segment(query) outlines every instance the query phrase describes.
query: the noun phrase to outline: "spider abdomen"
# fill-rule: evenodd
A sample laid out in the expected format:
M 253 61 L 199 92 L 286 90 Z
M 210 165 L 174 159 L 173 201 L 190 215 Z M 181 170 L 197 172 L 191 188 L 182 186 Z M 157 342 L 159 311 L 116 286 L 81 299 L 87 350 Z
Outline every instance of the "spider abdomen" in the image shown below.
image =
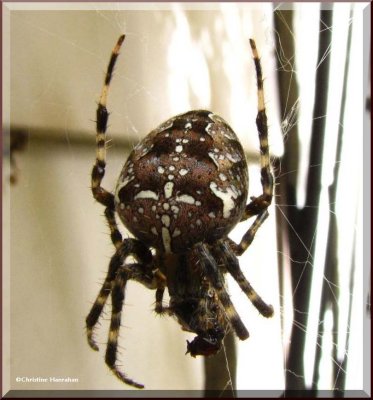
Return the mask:
M 123 168 L 118 181 L 115 194 L 116 209 L 122 221 L 132 234 L 145 243 L 167 253 L 182 253 L 199 241 L 213 242 L 228 234 L 241 218 L 247 200 L 248 182 L 247 166 L 244 153 L 236 135 L 225 121 L 209 111 L 199 110 L 179 115 L 168 120 L 144 138 L 133 150 Z

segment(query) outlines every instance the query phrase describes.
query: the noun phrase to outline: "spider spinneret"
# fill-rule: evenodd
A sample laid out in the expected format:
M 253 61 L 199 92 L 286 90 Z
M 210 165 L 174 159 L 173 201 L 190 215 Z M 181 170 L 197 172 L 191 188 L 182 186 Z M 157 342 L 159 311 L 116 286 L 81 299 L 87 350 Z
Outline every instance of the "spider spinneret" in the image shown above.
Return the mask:
M 210 356 L 217 353 L 227 332 L 232 328 L 241 340 L 247 339 L 249 334 L 230 299 L 225 287 L 224 273 L 230 273 L 253 304 L 264 317 L 271 317 L 274 309 L 262 300 L 242 273 L 237 257 L 249 247 L 259 227 L 267 217 L 273 194 L 273 178 L 270 170 L 267 123 L 264 104 L 261 67 L 254 40 L 250 41 L 257 73 L 258 101 L 257 125 L 259 134 L 261 157 L 261 177 L 263 192 L 259 197 L 252 197 L 250 203 L 246 204 L 248 193 L 248 169 L 243 149 L 236 135 L 231 128 L 222 118 L 207 110 L 195 110 L 171 118 L 152 131 L 134 148 L 124 166 L 118 180 L 114 195 L 101 187 L 106 165 L 105 140 L 108 117 L 106 106 L 107 95 L 115 62 L 124 39 L 124 34 L 119 39 L 112 53 L 97 111 L 96 162 L 92 171 L 92 190 L 94 198 L 105 206 L 105 215 L 111 231 L 111 238 L 116 250 L 110 262 L 108 273 L 95 302 L 86 320 L 88 342 L 93 349 L 99 350 L 93 338 L 93 329 L 98 321 L 110 293 L 112 300 L 112 309 L 110 329 L 105 359 L 107 365 L 120 380 L 139 389 L 144 386 L 127 377 L 116 365 L 118 338 L 126 282 L 132 279 L 155 291 L 156 302 L 155 312 L 175 317 L 183 329 L 197 334 L 192 342 L 187 341 L 187 353 L 194 357 L 198 355 Z M 254 216 L 255 220 L 238 245 L 227 236 L 236 224 Z M 135 238 L 123 240 L 116 223 L 116 214 Z M 168 307 L 163 306 L 163 297 L 166 287 L 171 298 Z M 126 262 L 130 255 L 135 259 L 135 263 Z

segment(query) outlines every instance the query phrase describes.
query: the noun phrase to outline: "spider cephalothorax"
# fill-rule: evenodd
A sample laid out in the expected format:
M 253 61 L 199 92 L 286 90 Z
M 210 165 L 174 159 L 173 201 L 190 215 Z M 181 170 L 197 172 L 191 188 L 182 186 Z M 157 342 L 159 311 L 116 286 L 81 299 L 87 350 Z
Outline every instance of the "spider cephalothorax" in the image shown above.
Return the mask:
M 115 62 L 125 36 L 121 36 L 112 54 L 97 112 L 97 143 L 96 162 L 92 171 L 92 191 L 95 199 L 105 206 L 105 215 L 110 227 L 112 241 L 117 250 L 111 260 L 107 276 L 96 300 L 86 320 L 88 341 L 93 350 L 98 348 L 93 338 L 93 329 L 98 321 L 107 298 L 111 293 L 112 307 L 110 331 L 105 360 L 109 367 L 120 380 L 139 389 L 144 386 L 128 378 L 116 365 L 117 344 L 126 282 L 131 278 L 156 291 L 155 312 L 175 317 L 183 329 L 197 334 L 187 345 L 187 353 L 194 357 L 198 355 L 210 356 L 217 353 L 227 332 L 232 328 L 241 340 L 247 339 L 249 334 L 236 311 L 225 288 L 224 273 L 230 273 L 253 304 L 263 316 L 270 317 L 274 310 L 260 298 L 242 273 L 237 259 L 250 245 L 258 228 L 268 216 L 267 209 L 272 200 L 273 180 L 270 170 L 267 126 L 263 95 L 263 85 L 261 68 L 254 41 L 250 40 L 257 73 L 258 97 L 258 110 L 257 125 L 259 133 L 261 156 L 261 174 L 263 193 L 246 205 L 248 193 L 248 174 L 245 156 L 237 136 L 224 120 L 210 111 L 202 110 L 191 111 L 171 118 L 150 133 L 134 148 L 120 174 L 114 195 L 101 187 L 101 182 L 105 172 L 105 135 L 108 117 L 106 98 Z M 253 216 L 255 220 L 238 245 L 227 236 L 236 224 Z M 135 238 L 123 240 L 116 223 L 116 213 Z M 166 287 L 170 297 L 169 306 L 163 306 L 163 297 Z M 127 262 L 130 255 L 136 262 Z

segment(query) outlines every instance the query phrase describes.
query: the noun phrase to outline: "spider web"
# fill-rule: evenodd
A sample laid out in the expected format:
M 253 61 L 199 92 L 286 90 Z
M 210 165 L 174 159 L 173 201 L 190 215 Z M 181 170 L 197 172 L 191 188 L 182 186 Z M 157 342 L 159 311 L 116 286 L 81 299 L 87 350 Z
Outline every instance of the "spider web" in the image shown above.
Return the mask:
M 349 5 L 342 7 L 334 5 L 333 18 L 329 24 L 318 20 L 318 7 L 303 10 L 298 8 L 295 26 L 296 47 L 308 41 L 306 35 L 312 35 L 312 26 L 307 25 L 307 21 L 312 21 L 312 11 L 315 15 L 313 29 L 332 33 L 328 39 L 320 37 L 320 45 L 324 44 L 324 50 L 316 57 L 307 59 L 307 53 L 314 51 L 311 43 L 306 52 L 296 48 L 296 63 L 301 67 L 301 58 L 305 58 L 304 64 L 312 65 L 313 71 L 295 68 L 289 71 L 297 80 L 300 90 L 300 97 L 296 98 L 293 106 L 285 107 L 291 110 L 283 118 L 285 131 L 291 132 L 293 115 L 298 114 L 297 124 L 301 147 L 301 158 L 310 160 L 302 166 L 308 165 L 308 183 L 304 174 L 299 174 L 297 198 L 301 200 L 298 204 L 299 210 L 312 206 L 313 195 L 310 191 L 318 187 L 309 185 L 313 170 L 319 166 L 312 163 L 307 137 L 307 128 L 313 125 L 316 119 L 325 119 L 325 138 L 322 165 L 320 200 L 318 207 L 317 223 L 311 236 L 311 247 L 307 247 L 293 221 L 293 226 L 284 214 L 286 221 L 290 224 L 290 240 L 299 240 L 299 245 L 307 251 L 307 261 L 300 264 L 301 272 L 297 274 L 299 281 L 293 281 L 293 300 L 298 302 L 295 306 L 293 318 L 293 331 L 304 330 L 306 334 L 304 343 L 303 366 L 296 371 L 289 369 L 288 364 L 295 366 L 294 355 L 289 354 L 285 364 L 290 389 L 332 390 L 336 393 L 344 393 L 344 388 L 339 386 L 343 381 L 346 389 L 357 389 L 356 383 L 363 374 L 358 365 L 359 361 L 352 354 L 363 354 L 363 350 L 355 347 L 356 343 L 352 338 L 356 335 L 357 321 L 350 317 L 358 311 L 351 307 L 357 307 L 356 299 L 363 288 L 357 289 L 362 281 L 362 261 L 355 248 L 361 228 L 361 195 L 362 181 L 355 182 L 356 186 L 351 186 L 352 176 L 362 176 L 362 164 L 358 158 L 359 153 L 355 135 L 348 136 L 350 121 L 341 107 L 353 107 L 353 99 L 351 79 L 361 67 L 357 60 L 361 57 L 356 49 L 356 42 L 350 47 L 345 45 L 357 39 L 357 13 L 352 11 Z M 307 101 L 303 106 L 303 100 L 312 96 L 314 89 L 302 84 L 307 78 L 314 82 L 312 72 L 316 73 L 330 57 L 329 98 L 325 115 L 313 113 L 311 124 L 307 123 Z M 297 299 L 296 292 L 306 287 L 301 280 L 312 278 L 309 305 Z M 346 198 L 353 202 L 350 215 L 346 215 Z M 348 374 L 352 374 L 351 364 L 356 368 L 355 382 Z M 321 99 L 314 99 L 314 110 L 320 110 L 317 106 Z M 282 60 L 285 68 L 293 64 L 288 60 Z M 301 317 L 306 309 L 309 313 L 306 319 Z M 280 203 L 278 208 L 283 215 L 285 211 Z M 299 369 L 304 370 L 305 376 L 299 376 Z M 289 353 L 297 350 L 290 345 Z M 308 308 L 297 309 L 300 304 Z M 344 80 L 347 94 L 343 92 Z M 291 259 L 292 268 L 297 266 Z M 312 274 L 306 273 L 311 266 Z M 367 298 L 361 300 L 362 307 Z M 289 340 L 297 340 L 293 335 Z M 312 137 L 312 146 L 316 143 Z M 316 352 L 316 361 L 312 358 Z M 291 373 L 297 378 L 292 379 Z
M 325 115 L 313 116 L 313 76 L 338 45 L 334 40 L 317 65 L 317 37 L 320 32 L 318 5 L 296 8 L 297 24 L 288 30 L 297 48 L 291 58 L 284 57 L 285 51 L 275 51 L 275 38 L 279 33 L 272 24 L 273 6 L 251 7 L 221 4 L 214 14 L 207 5 L 182 6 L 157 4 L 152 10 L 135 6 L 125 13 L 119 5 L 111 6 L 111 11 L 99 8 L 74 12 L 74 18 L 87 28 L 78 29 L 72 17 L 52 25 L 45 22 L 48 18 L 58 20 L 57 11 L 49 10 L 44 20 L 32 18 L 30 10 L 14 11 L 10 47 L 20 54 L 12 57 L 11 93 L 26 92 L 22 100 L 14 94 L 10 109 L 13 124 L 25 128 L 29 138 L 28 148 L 17 157 L 20 174 L 18 184 L 13 189 L 10 211 L 11 297 L 9 323 L 13 340 L 10 355 L 14 360 L 9 379 L 11 388 L 60 389 L 55 384 L 27 386 L 14 382 L 17 376 L 78 376 L 82 389 L 127 389 L 106 370 L 102 355 L 106 341 L 110 306 L 97 332 L 101 354 L 90 354 L 84 338 L 83 321 L 106 273 L 106 265 L 113 251 L 100 214 L 104 211 L 92 201 L 88 190 L 90 169 L 93 159 L 94 109 L 112 43 L 120 33 L 126 32 L 127 40 L 116 70 L 110 96 L 109 149 L 107 174 L 102 185 L 112 189 L 128 149 L 122 150 L 167 117 L 191 108 L 212 108 L 230 122 L 247 149 L 250 163 L 250 196 L 261 192 L 255 122 L 256 106 L 255 77 L 248 45 L 242 38 L 255 37 L 262 59 L 268 116 L 270 121 L 270 140 L 277 183 L 284 177 L 297 175 L 297 204 L 277 203 L 270 211 L 271 217 L 260 230 L 251 248 L 240 261 L 246 276 L 264 299 L 275 306 L 274 322 L 265 320 L 251 309 L 248 300 L 229 279 L 229 286 L 233 301 L 252 335 L 248 340 L 237 344 L 238 361 L 236 383 L 228 351 L 224 348 L 223 367 L 229 375 L 220 393 L 225 394 L 234 386 L 250 395 L 246 390 L 284 392 L 286 375 L 298 376 L 310 389 L 313 385 L 322 390 L 336 390 L 332 367 L 346 376 L 346 388 L 362 389 L 363 325 L 368 289 L 363 283 L 362 236 L 362 137 L 355 134 L 363 129 L 356 103 L 356 84 L 350 83 L 346 108 L 350 117 L 343 120 L 344 133 L 341 157 L 336 160 L 338 120 L 333 119 L 338 113 L 329 108 Z M 120 361 L 125 372 L 151 389 L 203 389 L 203 361 L 184 357 L 186 334 L 170 319 L 155 317 L 151 310 L 155 293 L 129 283 L 126 293 L 126 309 L 122 323 Z M 287 210 L 304 208 L 312 123 L 318 118 L 327 120 L 327 134 L 322 161 L 323 186 L 317 226 L 313 233 L 315 250 L 302 241 L 297 228 L 287 218 Z M 324 272 L 323 260 L 327 241 L 327 224 L 332 212 L 338 216 L 338 281 L 331 280 Z M 346 44 L 349 24 L 353 21 L 354 43 L 359 41 L 360 9 L 355 6 L 351 17 L 349 5 L 335 5 L 339 12 L 331 24 L 324 27 L 341 38 L 342 48 Z M 291 328 L 305 312 L 307 321 L 296 326 L 307 335 L 305 347 L 301 349 L 304 367 L 303 373 L 290 369 L 288 361 Z M 283 216 L 289 230 L 309 255 L 308 260 L 292 258 L 288 248 L 278 249 L 275 214 Z M 291 262 L 301 270 L 310 269 L 313 281 L 309 308 L 294 309 L 293 299 L 306 274 L 301 274 L 295 286 L 291 284 Z M 299 96 L 281 112 L 277 101 L 276 70 L 288 72 L 300 88 Z M 281 161 L 284 143 L 292 140 L 293 126 L 297 126 L 301 144 L 298 156 L 304 163 L 285 171 Z M 339 325 L 333 326 L 333 311 L 329 308 L 319 315 L 322 281 L 329 285 L 338 305 Z M 326 196 L 335 166 L 340 166 L 340 180 L 335 209 Z M 21 53 L 27 38 L 33 38 L 32 47 L 38 56 L 46 54 L 45 70 L 36 63 L 27 63 L 27 48 Z M 147 30 L 147 24 L 153 24 L 161 32 L 171 33 L 169 43 L 157 43 Z M 359 71 L 362 57 L 355 43 L 349 55 L 351 71 Z M 314 357 L 317 347 L 322 348 L 319 379 L 314 380 Z M 65 354 L 54 347 L 56 335 L 71 350 Z M 231 234 L 237 241 L 250 225 L 250 220 Z M 333 100 L 341 97 L 341 76 L 333 88 Z M 20 329 L 22 321 L 29 320 L 29 312 L 32 316 L 29 331 Z M 75 70 L 66 64 L 66 55 L 77 60 Z M 31 302 L 28 309 L 16 293 L 23 293 Z M 344 62 L 343 52 L 331 69 Z M 316 329 L 322 322 L 325 328 L 322 336 Z M 38 364 L 36 354 L 43 355 L 45 362 Z M 278 254 L 284 263 L 281 272 L 278 265 Z M 24 251 L 20 252 L 16 243 L 24 243 Z M 63 388 L 71 391 L 77 387 L 66 384 Z M 123 141 L 123 131 L 129 134 Z M 340 361 L 348 359 L 347 366 Z

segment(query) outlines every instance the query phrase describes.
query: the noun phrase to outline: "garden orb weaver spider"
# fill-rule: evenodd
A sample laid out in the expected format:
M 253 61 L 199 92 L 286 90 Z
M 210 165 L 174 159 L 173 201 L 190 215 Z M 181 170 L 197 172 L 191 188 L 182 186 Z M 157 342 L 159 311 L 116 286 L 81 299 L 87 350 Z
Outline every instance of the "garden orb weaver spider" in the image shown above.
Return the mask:
M 145 387 L 128 377 L 116 366 L 118 339 L 126 283 L 130 280 L 134 280 L 155 291 L 155 312 L 175 317 L 182 329 L 197 334 L 193 341 L 187 343 L 187 353 L 194 357 L 198 355 L 210 356 L 217 353 L 227 332 L 232 328 L 241 341 L 247 339 L 249 334 L 230 299 L 225 287 L 224 274 L 229 272 L 252 303 L 264 317 L 273 316 L 273 307 L 265 303 L 252 287 L 241 271 L 237 257 L 249 247 L 259 227 L 268 216 L 268 208 L 273 198 L 273 178 L 270 169 L 267 122 L 264 103 L 262 71 L 254 40 L 249 39 L 256 68 L 258 95 L 258 113 L 256 121 L 260 142 L 261 178 L 263 193 L 246 204 L 248 193 L 248 169 L 243 149 L 235 133 L 224 120 L 210 111 L 197 110 L 173 117 L 148 134 L 132 151 L 120 174 L 114 194 L 100 186 L 105 173 L 106 159 L 105 145 L 108 116 L 106 105 L 109 87 L 115 63 L 125 36 L 121 35 L 112 52 L 97 110 L 96 159 L 92 172 L 92 192 L 95 199 L 105 207 L 105 216 L 110 228 L 112 241 L 116 250 L 110 262 L 106 278 L 86 320 L 88 343 L 95 350 L 99 350 L 92 333 L 110 293 L 112 301 L 111 319 L 105 361 L 112 372 L 123 382 L 137 388 Z M 255 220 L 237 245 L 227 236 L 236 224 L 254 216 Z M 135 238 L 122 239 L 116 220 L 116 214 Z M 166 287 L 171 298 L 166 308 L 162 302 Z

